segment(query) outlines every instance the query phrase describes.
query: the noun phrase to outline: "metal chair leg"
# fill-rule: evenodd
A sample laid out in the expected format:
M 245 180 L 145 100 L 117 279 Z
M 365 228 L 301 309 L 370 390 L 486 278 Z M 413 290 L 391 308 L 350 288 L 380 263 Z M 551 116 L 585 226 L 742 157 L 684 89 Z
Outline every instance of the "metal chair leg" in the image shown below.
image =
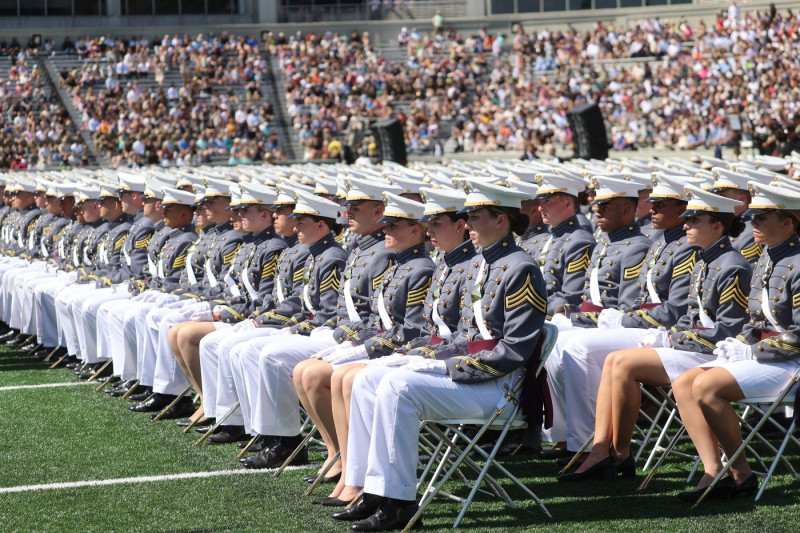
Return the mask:
M 211 426 L 207 432 L 198 440 L 191 446 L 196 447 L 201 445 L 229 418 L 240 406 L 240 402 L 237 401 L 225 414 L 222 418 L 218 419 L 215 424 Z

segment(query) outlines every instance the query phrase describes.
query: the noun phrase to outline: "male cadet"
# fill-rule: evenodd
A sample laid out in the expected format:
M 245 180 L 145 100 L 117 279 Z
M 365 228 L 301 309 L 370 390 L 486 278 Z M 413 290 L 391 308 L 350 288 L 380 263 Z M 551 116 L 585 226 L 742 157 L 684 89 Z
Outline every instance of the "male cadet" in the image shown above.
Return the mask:
M 658 240 L 651 245 L 640 271 L 637 283 L 639 293 L 632 307 L 618 309 L 604 308 L 598 316 L 598 329 L 586 331 L 572 330 L 562 351 L 563 371 L 566 401 L 567 450 L 574 452 L 581 448 L 593 431 L 596 400 L 603 364 L 607 355 L 615 350 L 636 347 L 639 339 L 650 329 L 674 324 L 687 310 L 693 268 L 698 256 L 698 249 L 686 243 L 683 214 L 687 203 L 684 193 L 685 184 L 697 181 L 687 176 L 681 180 L 656 173 L 653 177 L 654 187 L 650 195 L 653 229 L 664 231 Z
M 137 386 L 137 362 L 135 320 L 137 312 L 156 304 L 144 300 L 149 296 L 155 297 L 161 295 L 160 289 L 175 285 L 187 269 L 193 269 L 191 254 L 198 237 L 193 223 L 195 194 L 168 187 L 157 190 L 152 190 L 161 183 L 151 182 L 145 190 L 145 214 L 155 215 L 160 214 L 163 218 L 164 228 L 154 235 L 147 247 L 147 264 L 145 277 L 131 282 L 128 288 L 133 297 L 122 304 L 114 301 L 103 304 L 100 308 L 98 323 L 98 334 L 102 334 L 113 358 L 113 375 L 119 377 L 120 383 L 107 392 L 114 397 L 122 396 L 130 389 Z M 198 224 L 202 227 L 207 225 L 202 218 L 198 218 Z
M 207 248 L 201 281 L 187 291 L 179 289 L 172 293 L 172 302 L 140 314 L 137 318 L 137 330 L 141 328 L 144 339 L 144 352 L 140 351 L 140 357 L 144 359 L 143 368 L 152 368 L 153 375 L 151 383 L 142 375 L 142 382 L 158 393 L 141 404 L 133 406 L 129 410 L 136 412 L 152 412 L 161 411 L 171 403 L 189 384 L 170 349 L 167 336 L 169 327 L 189 319 L 196 313 L 205 313 L 211 309 L 210 301 L 224 293 L 227 284 L 221 285 L 242 248 L 244 241 L 240 221 L 236 221 L 236 228 L 231 221 L 231 211 L 227 209 L 231 203 L 231 188 L 239 185 L 228 181 L 206 178 L 204 182 L 204 190 L 201 209 L 205 210 L 207 218 L 216 224 L 213 237 Z M 187 397 L 173 407 L 170 417 L 184 417 L 195 411 L 191 399 Z M 156 390 L 156 374 L 160 375 L 158 384 L 161 390 Z
M 119 269 L 123 261 L 122 250 L 123 245 L 132 225 L 130 216 L 123 211 L 123 205 L 119 197 L 119 184 L 103 183 L 101 187 L 99 207 L 100 216 L 106 223 L 107 231 L 98 246 L 98 256 L 93 265 L 82 267 L 79 271 L 78 288 L 66 292 L 62 291 L 56 301 L 57 312 L 61 312 L 59 320 L 72 320 L 72 327 L 70 331 L 74 337 L 67 336 L 68 346 L 71 341 L 75 343 L 81 359 L 87 367 L 77 376 L 83 379 L 91 378 L 102 365 L 96 360 L 95 345 L 87 346 L 85 341 L 82 308 L 83 303 L 94 294 L 97 288 L 111 283 L 107 276 Z M 95 323 L 91 323 L 92 331 Z
M 251 339 L 274 334 L 292 325 L 305 324 L 304 333 L 322 324 L 335 315 L 340 278 L 348 255 L 334 237 L 338 230 L 335 223 L 339 210 L 337 203 L 298 190 L 291 218 L 296 219 L 298 246 L 306 247 L 309 253 L 300 265 L 292 259 L 290 264 L 286 264 L 291 248 L 279 260 L 278 273 L 286 288 L 291 281 L 291 288 L 281 300 L 276 283 L 272 297 L 274 308 L 265 312 L 257 310 L 251 318 L 237 326 L 232 335 L 222 338 L 218 335 L 208 335 L 200 344 L 201 367 L 206 395 L 206 418 L 224 415 L 239 400 L 242 408 L 231 414 L 226 425 L 243 425 L 245 433 L 251 433 L 250 401 L 244 381 L 258 380 L 257 368 L 251 373 L 242 368 L 240 345 L 244 350 Z M 264 442 L 261 438 L 253 452 L 261 451 Z M 219 431 L 227 434 L 223 425 Z
M 709 190 L 724 197 L 743 202 L 734 208 L 735 214 L 745 223 L 746 227 L 739 236 L 731 239 L 732 245 L 752 264 L 756 264 L 764 248 L 759 244 L 755 243 L 751 224 L 752 216 L 743 214 L 750 202 L 751 196 L 748 186 L 748 181 L 757 180 L 756 176 L 747 175 L 719 167 L 715 167 L 711 169 L 714 176 L 714 181 Z M 760 181 L 765 183 L 770 179 L 767 175 L 765 181 L 763 177 Z
M 565 305 L 564 314 L 552 317 L 561 332 L 577 328 L 596 328 L 599 313 L 605 308 L 620 309 L 632 309 L 640 293 L 638 283 L 640 271 L 651 243 L 640 231 L 635 219 L 640 187 L 639 183 L 600 176 L 592 177 L 595 193 L 596 218 L 601 237 L 591 257 L 589 270 L 585 274 L 581 306 Z M 547 374 L 553 403 L 553 425 L 544 435 L 544 440 L 561 444 L 556 450 L 563 449 L 566 439 L 566 419 L 570 418 L 566 403 L 568 392 L 564 378 L 562 351 L 573 332 L 561 334 L 546 363 Z M 544 451 L 544 457 L 555 454 Z
M 274 442 L 244 463 L 247 468 L 269 468 L 281 464 L 300 442 L 299 402 L 290 373 L 296 364 L 323 350 L 341 346 L 334 338 L 334 331 L 339 325 L 368 319 L 371 309 L 371 298 L 380 287 L 385 273 L 389 270 L 396 254 L 384 247 L 383 224 L 379 222 L 385 212 L 381 194 L 386 190 L 398 191 L 396 187 L 384 182 L 346 178 L 347 196 L 344 204 L 351 232 L 359 236 L 356 248 L 351 253 L 339 282 L 339 293 L 334 317 L 320 325 L 315 318 L 292 327 L 287 330 L 293 334 L 257 338 L 237 347 L 241 361 L 271 358 L 274 371 L 270 377 L 260 373 L 261 386 L 271 399 L 272 415 L 261 413 L 261 420 L 270 419 L 274 422 L 269 433 L 264 436 Z M 305 457 L 301 455 L 295 462 L 305 462 Z
M 522 173 L 509 171 L 508 174 L 507 186 L 514 190 L 528 193 L 531 197 L 521 202 L 521 213 L 527 215 L 529 220 L 528 227 L 523 235 L 518 238 L 517 244 L 524 250 L 535 258 L 544 244 L 550 236 L 550 228 L 542 221 L 542 214 L 539 208 L 539 201 L 534 199 L 539 186 L 520 177 Z M 530 177 L 526 174 L 524 178 L 535 179 L 535 175 Z
M 250 329 L 278 317 L 284 323 L 300 309 L 300 291 L 303 285 L 303 266 L 309 254 L 309 247 L 298 242 L 294 221 L 289 217 L 295 204 L 295 199 L 291 187 L 302 187 L 298 184 L 281 182 L 276 190 L 277 195 L 265 187 L 255 184 L 242 183 L 243 196 L 241 201 L 245 230 L 254 233 L 261 243 L 251 259 L 247 280 L 242 282 L 252 295 L 247 303 L 225 311 L 224 323 L 214 325 L 214 330 L 197 326 L 170 331 L 170 344 L 188 378 L 201 396 L 203 413 L 207 421 L 216 417 L 215 402 L 218 381 L 224 387 L 233 388 L 230 366 L 227 360 L 227 349 L 222 345 L 242 339 L 242 328 Z M 231 442 L 243 436 L 241 414 L 238 410 L 229 417 L 225 426 L 221 426 L 209 440 L 210 444 Z M 198 420 L 201 414 L 198 410 L 189 421 Z M 248 334 L 255 336 L 268 330 L 262 329 Z M 224 319 L 220 311 L 220 322 Z
M 167 339 L 170 352 L 183 373 L 178 377 L 183 383 L 187 377 L 197 391 L 202 391 L 202 382 L 198 380 L 200 373 L 199 345 L 202 339 L 210 334 L 228 336 L 232 327 L 248 317 L 260 306 L 272 305 L 273 288 L 277 287 L 283 297 L 283 288 L 292 289 L 292 279 L 279 276 L 278 268 L 288 269 L 285 263 L 279 266 L 280 257 L 288 257 L 283 253 L 296 244 L 293 221 L 288 219 L 294 199 L 276 193 L 273 188 L 256 183 L 241 182 L 241 196 L 230 207 L 239 216 L 245 244 L 225 277 L 225 292 L 209 303 L 210 307 L 204 312 L 195 314 L 190 321 L 185 321 L 167 329 L 162 325 L 159 334 L 160 343 Z M 154 391 L 158 394 L 171 386 L 172 377 L 156 371 Z M 241 434 L 220 432 L 211 443 L 235 442 Z M 296 248 L 289 253 L 292 257 L 297 251 L 308 253 Z M 172 413 L 167 412 L 165 418 L 172 418 Z M 192 416 L 199 417 L 201 412 L 197 412 Z
M 592 234 L 580 226 L 576 217 L 578 209 L 578 194 L 584 190 L 583 180 L 552 174 L 538 174 L 536 179 L 538 183 L 537 195 L 533 198 L 538 201 L 543 222 L 550 226 L 550 237 L 537 248 L 534 258 L 539 264 L 545 280 L 548 298 L 547 317 L 553 316 L 556 312 L 563 313 L 570 305 L 579 307 L 584 284 L 585 274 L 590 265 L 590 258 L 596 242 Z
M 27 265 L 27 261 L 21 257 L 25 251 L 37 219 L 41 216 L 41 210 L 35 205 L 35 183 L 18 177 L 13 184 L 5 189 L 12 192 L 12 207 L 14 211 L 5 219 L 6 243 L 3 250 L 6 257 L 0 263 L 0 285 L 4 284 L 4 274 L 9 270 Z M 10 317 L 10 301 L 4 297 L 2 308 L 2 320 L 8 324 Z

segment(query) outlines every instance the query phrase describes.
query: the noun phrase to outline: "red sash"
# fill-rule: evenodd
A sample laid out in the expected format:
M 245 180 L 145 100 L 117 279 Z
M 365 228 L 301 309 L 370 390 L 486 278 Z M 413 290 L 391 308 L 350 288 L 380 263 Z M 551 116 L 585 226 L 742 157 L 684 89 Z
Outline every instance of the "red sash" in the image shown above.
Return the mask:
M 589 312 L 600 312 L 606 308 L 599 306 L 595 305 L 592 303 L 587 301 L 583 301 L 580 307 L 580 312 L 584 313 Z
M 488 339 L 490 340 L 469 341 L 467 342 L 468 354 L 475 354 L 483 350 L 491 350 L 499 343 L 499 339 Z
M 660 303 L 642 303 L 639 307 L 644 310 L 648 310 L 657 307 L 661 305 Z
M 773 336 L 777 336 L 781 333 L 776 331 L 770 330 L 761 330 L 760 337 L 762 341 L 768 338 L 775 337 Z

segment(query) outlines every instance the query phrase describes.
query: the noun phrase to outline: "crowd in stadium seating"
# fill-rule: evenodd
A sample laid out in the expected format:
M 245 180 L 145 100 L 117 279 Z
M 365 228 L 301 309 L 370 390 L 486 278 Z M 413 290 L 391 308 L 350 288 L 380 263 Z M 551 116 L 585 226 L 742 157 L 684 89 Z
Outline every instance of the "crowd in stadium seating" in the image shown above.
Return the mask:
M 176 165 L 223 161 L 233 164 L 261 160 L 274 161 L 285 158 L 272 123 L 274 118 L 272 106 L 262 95 L 261 86 L 267 67 L 256 42 L 249 38 L 230 36 L 224 33 L 219 36 L 201 34 L 194 38 L 168 35 L 153 43 L 143 39 L 120 40 L 110 36 L 80 39 L 74 46 L 75 53 L 84 59 L 79 69 L 61 71 L 61 82 L 71 89 L 73 104 L 83 116 L 83 126 L 91 131 L 100 150 L 108 156 L 114 166 L 136 166 L 144 164 Z M 180 78 L 165 78 L 169 71 L 179 72 Z
M 15 39 L 9 44 L 0 41 L 0 53 L 11 58 L 0 70 L 0 169 L 37 169 L 70 166 L 87 165 L 85 148 L 74 129 L 66 109 L 41 79 L 41 74 L 36 61 L 38 54 L 36 48 L 23 49 Z

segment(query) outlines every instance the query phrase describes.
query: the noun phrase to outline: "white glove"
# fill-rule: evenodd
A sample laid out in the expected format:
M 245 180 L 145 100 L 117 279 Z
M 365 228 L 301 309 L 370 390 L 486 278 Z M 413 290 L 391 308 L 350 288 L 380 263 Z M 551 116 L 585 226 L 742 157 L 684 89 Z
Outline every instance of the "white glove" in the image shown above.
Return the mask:
M 731 337 L 729 337 L 724 340 L 720 341 L 716 344 L 717 348 L 713 352 L 713 354 L 717 355 L 717 359 L 728 362 L 751 360 L 753 359 L 751 346 Z
M 559 313 L 555 313 L 549 321 L 554 325 L 560 330 L 573 329 L 572 323 L 570 319 L 563 314 Z
M 368 359 L 365 346 L 343 348 L 340 346 L 338 350 L 323 357 L 323 360 L 331 364 L 336 364 L 340 365 L 352 362 L 361 361 Z
M 316 336 L 326 334 L 326 332 L 330 332 L 331 330 L 332 329 L 326 326 L 322 326 L 312 330 L 309 335 L 310 338 L 315 338 Z
M 409 371 L 446 375 L 448 370 L 446 364 L 443 360 L 430 359 L 419 356 L 417 356 L 414 361 L 411 361 L 403 367 Z
M 671 345 L 669 334 L 664 327 L 658 327 L 660 328 L 648 330 L 638 342 L 638 346 L 641 348 L 649 348 L 670 347 Z
M 189 317 L 191 321 L 200 322 L 213 322 L 213 315 L 210 309 L 206 308 L 206 309 L 198 311 L 193 312 Z
M 293 334 L 291 330 L 291 328 L 287 327 L 277 330 L 277 331 L 276 335 L 291 335 Z
M 143 302 L 147 302 L 148 300 L 147 299 L 151 297 L 151 291 L 145 291 L 131 298 L 131 301 Z
M 336 345 L 322 350 L 312 355 L 312 358 L 317 359 L 324 360 L 325 357 L 333 353 L 342 348 L 342 345 Z
M 231 331 L 235 333 L 239 333 L 251 330 L 257 327 L 253 320 L 248 318 L 243 321 L 238 323 L 231 328 Z
M 407 356 L 403 354 L 393 354 L 391 355 L 370 360 L 366 365 L 368 366 L 398 367 L 405 365 L 419 356 Z
M 207 302 L 196 302 L 186 305 L 186 308 L 191 310 L 194 312 L 200 313 L 206 311 L 211 311 L 214 304 Z
M 605 329 L 618 329 L 622 328 L 622 324 L 621 324 L 624 314 L 618 310 L 614 309 L 603 309 L 598 316 L 598 328 Z
M 164 307 L 167 309 L 179 309 L 185 306 L 186 302 L 183 300 L 179 300 L 166 304 Z

